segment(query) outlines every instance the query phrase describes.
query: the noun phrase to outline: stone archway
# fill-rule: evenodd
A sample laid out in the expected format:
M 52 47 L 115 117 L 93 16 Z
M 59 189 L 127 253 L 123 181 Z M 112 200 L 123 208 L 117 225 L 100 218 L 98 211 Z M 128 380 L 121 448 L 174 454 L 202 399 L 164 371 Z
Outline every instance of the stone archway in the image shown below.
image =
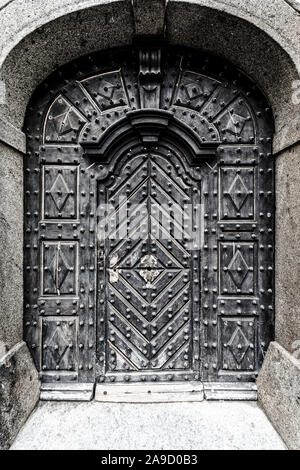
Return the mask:
M 49 12 L 35 2 L 31 2 L 29 15 L 21 15 L 19 2 L 12 1 L 2 7 L 0 17 L 6 26 L 0 45 L 1 78 L 6 89 L 6 100 L 0 105 L 1 172 L 2 183 L 0 187 L 1 213 L 5 228 L 1 234 L 1 267 L 2 265 L 0 315 L 2 324 L 1 339 L 10 349 L 10 357 L 16 357 L 16 368 L 25 364 L 31 375 L 35 373 L 22 341 L 22 223 L 23 205 L 22 156 L 25 152 L 25 140 L 22 127 L 28 101 L 33 91 L 57 65 L 61 65 L 71 59 L 100 48 L 130 44 L 134 34 L 151 34 L 153 22 L 151 11 L 132 10 L 129 1 L 99 3 L 93 0 L 73 2 L 59 1 L 59 10 L 52 1 L 53 10 Z M 295 81 L 299 79 L 299 42 L 296 35 L 298 18 L 291 6 L 283 0 L 273 2 L 271 12 L 267 3 L 258 1 L 248 2 L 245 7 L 235 0 L 221 7 L 218 1 L 181 2 L 169 0 L 166 15 L 163 8 L 159 21 L 155 17 L 155 25 L 160 25 L 162 32 L 166 24 L 166 33 L 171 43 L 183 43 L 224 55 L 250 76 L 262 87 L 270 102 L 275 115 L 275 129 L 274 152 L 278 154 L 276 162 L 277 194 L 277 220 L 276 235 L 277 241 L 276 302 L 277 306 L 276 338 L 288 351 L 292 350 L 293 341 L 299 337 L 298 304 L 297 287 L 299 283 L 295 260 L 299 257 L 298 239 L 299 235 L 297 194 L 299 176 L 298 115 L 299 105 L 292 105 L 291 94 Z M 36 401 L 36 387 L 26 405 L 20 398 L 14 398 L 12 405 L 18 412 L 18 418 L 13 421 L 21 425 Z M 284 384 L 277 380 L 280 374 L 271 368 L 269 382 L 278 392 L 278 403 L 282 403 L 281 397 L 283 393 L 295 400 L 295 387 L 286 388 L 288 381 Z M 272 411 L 278 407 L 268 403 L 267 385 L 262 386 L 264 403 L 277 427 L 290 439 L 288 424 L 278 420 Z M 11 429 L 9 423 L 4 425 L 8 432 L 6 442 L 10 442 L 16 431 Z M 284 409 L 280 416 L 289 415 L 288 409 Z M 33 390 L 32 382 L 28 382 L 28 389 Z M 289 354 L 284 360 L 290 365 Z M 277 351 L 282 365 L 282 353 Z M 280 11 L 280 22 L 276 13 Z

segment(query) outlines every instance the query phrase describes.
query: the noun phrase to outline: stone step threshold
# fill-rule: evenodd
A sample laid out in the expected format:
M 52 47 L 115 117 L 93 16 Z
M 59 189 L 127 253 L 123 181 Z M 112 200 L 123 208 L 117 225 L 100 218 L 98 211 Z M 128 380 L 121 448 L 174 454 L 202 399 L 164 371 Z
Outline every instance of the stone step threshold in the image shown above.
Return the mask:
M 190 382 L 188 383 L 176 382 L 171 383 L 144 384 L 122 384 L 82 383 L 78 384 L 70 383 L 45 383 L 41 385 L 40 399 L 50 401 L 91 401 L 94 397 L 95 401 L 101 402 L 132 403 L 152 403 L 175 402 L 197 402 L 205 400 L 244 400 L 253 401 L 257 400 L 257 388 L 255 383 L 238 383 Z

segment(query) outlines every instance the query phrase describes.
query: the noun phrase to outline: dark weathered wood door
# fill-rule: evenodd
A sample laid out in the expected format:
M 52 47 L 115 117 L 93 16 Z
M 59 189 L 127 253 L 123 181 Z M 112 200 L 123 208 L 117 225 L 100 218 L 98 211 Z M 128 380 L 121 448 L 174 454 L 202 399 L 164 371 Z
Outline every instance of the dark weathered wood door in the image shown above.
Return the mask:
M 181 164 L 175 156 L 166 158 L 153 152 L 128 159 L 111 188 L 100 187 L 98 244 L 100 252 L 98 260 L 99 276 L 99 301 L 98 305 L 99 359 L 102 369 L 101 380 L 146 380 L 147 374 L 153 379 L 171 380 L 181 377 L 199 379 L 199 293 L 200 269 L 198 251 L 194 250 L 191 230 L 192 216 L 196 217 L 200 208 L 200 185 L 189 177 L 183 180 L 176 169 Z M 103 217 L 105 207 L 107 214 Z
M 265 99 L 255 84 L 228 63 L 202 53 L 149 45 L 138 50 L 133 48 L 97 53 L 69 64 L 57 71 L 38 88 L 31 101 L 26 118 L 27 152 L 24 162 L 25 195 L 24 236 L 24 334 L 41 377 L 46 383 L 69 382 L 199 380 L 213 382 L 251 382 L 255 380 L 274 330 L 274 192 L 272 146 L 272 116 Z

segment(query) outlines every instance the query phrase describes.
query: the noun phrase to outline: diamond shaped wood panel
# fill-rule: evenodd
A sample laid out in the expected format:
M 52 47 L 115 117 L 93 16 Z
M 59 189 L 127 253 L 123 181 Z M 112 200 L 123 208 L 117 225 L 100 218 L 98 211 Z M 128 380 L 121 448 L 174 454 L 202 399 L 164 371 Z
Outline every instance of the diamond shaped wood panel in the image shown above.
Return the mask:
M 71 166 L 45 165 L 43 168 L 43 217 L 46 219 L 78 219 L 78 205 L 77 201 L 78 197 L 78 167 Z
M 220 218 L 223 220 L 255 220 L 254 192 L 255 194 L 254 182 L 255 168 L 251 167 L 226 167 L 224 168 L 220 168 L 220 191 L 219 198 L 220 210 Z
M 253 318 L 229 317 L 225 318 L 223 316 L 220 320 L 220 340 L 222 348 L 221 364 L 220 368 L 224 371 L 254 371 L 256 366 L 255 362 L 256 358 L 255 350 L 256 348 L 256 320 Z
M 236 242 L 224 242 L 220 244 L 220 294 L 230 295 L 237 294 L 253 295 L 255 293 L 256 267 L 254 262 L 256 247 L 254 243 Z
M 62 319 L 52 320 L 48 319 L 42 321 L 42 334 L 43 342 L 42 365 L 42 370 L 55 371 L 74 371 L 76 364 L 76 350 L 77 346 L 76 337 L 76 326 L 74 320 L 66 320 Z
M 77 291 L 77 243 L 59 242 L 49 242 L 43 242 L 42 253 L 42 260 L 41 264 L 42 270 L 42 281 L 41 294 L 46 296 L 50 295 L 61 296 L 70 295 L 74 296 Z

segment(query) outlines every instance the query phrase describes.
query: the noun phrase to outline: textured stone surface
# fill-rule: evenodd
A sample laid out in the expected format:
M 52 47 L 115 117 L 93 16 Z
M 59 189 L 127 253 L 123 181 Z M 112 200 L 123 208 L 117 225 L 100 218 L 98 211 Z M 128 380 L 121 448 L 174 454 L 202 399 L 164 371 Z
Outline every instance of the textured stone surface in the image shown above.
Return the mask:
M 23 341 L 15 346 L 4 356 L 0 359 L 0 449 L 8 448 L 36 404 L 39 396 L 39 384 L 38 375 L 27 347 Z
M 217 10 L 224 11 L 250 21 L 255 25 L 264 29 L 284 48 L 290 47 L 294 58 L 299 61 L 297 54 L 299 47 L 297 35 L 297 14 L 291 6 L 296 4 L 298 0 L 270 0 L 262 2 L 261 0 L 232 0 L 228 1 L 212 0 L 168 0 L 169 8 L 174 4 L 182 4 L 183 11 L 187 3 L 202 6 L 208 6 Z M 129 8 L 132 0 L 53 0 L 49 1 L 39 0 L 33 0 L 29 2 L 22 0 L 3 0 L 0 6 L 3 25 L 2 30 L 0 50 L 0 61 L 22 38 L 41 25 L 65 14 L 95 6 L 116 2 Z M 148 0 L 133 0 L 142 3 L 147 3 Z M 157 2 L 160 0 L 151 0 Z
M 299 18 L 295 10 L 293 10 L 286 0 L 249 0 L 246 2 L 243 0 L 169 0 L 169 7 L 172 8 L 173 4 L 181 4 L 183 8 L 188 4 L 201 6 L 211 8 L 245 20 L 264 31 L 279 44 L 282 49 L 289 50 L 289 53 L 298 66 L 300 65 L 300 59 L 298 55 L 299 47 L 299 31 L 298 33 Z M 295 2 L 298 0 L 289 0 Z
M 117 3 L 118 8 L 122 8 L 122 4 L 129 8 L 131 0 L 39 0 L 32 0 L 29 2 L 26 0 L 3 0 L 3 5 L 0 5 L 2 33 L 1 37 L 0 54 L 0 63 L 9 51 L 28 34 L 36 29 L 41 27 L 42 25 L 62 16 L 73 12 L 80 11 L 96 6 L 96 7 L 109 4 Z
M 0 339 L 10 348 L 16 343 L 22 340 L 23 310 L 23 271 L 22 267 L 23 247 L 23 187 L 22 156 L 16 151 L 0 142 L 0 252 Z
M 26 149 L 26 137 L 24 133 L 12 125 L 6 120 L 0 117 L 0 141 L 8 145 L 21 152 L 25 153 Z
M 293 342 L 300 339 L 300 265 L 299 261 L 300 257 L 300 223 L 299 187 L 300 175 L 300 144 L 290 150 L 284 152 L 276 158 L 276 253 L 275 264 L 276 300 L 276 318 L 275 322 L 276 340 L 289 351 L 291 351 Z
M 1 359 L 3 355 L 4 356 L 7 352 L 7 348 L 6 344 L 2 341 L 0 341 L 0 357 Z
M 298 12 L 300 12 L 300 1 L 298 0 L 286 0 L 286 2 L 290 5 Z
M 158 35 L 163 35 L 164 26 L 165 12 L 166 0 L 133 0 L 132 3 L 134 16 L 135 34 L 139 35 L 139 34 L 147 36 Z
M 300 450 L 300 361 L 290 354 L 276 342 L 272 342 L 269 347 L 261 370 L 257 379 L 258 393 L 259 400 L 263 408 L 271 421 L 289 448 L 296 450 Z
M 86 403 L 62 403 L 46 402 L 39 405 L 22 430 L 13 445 L 12 449 L 123 449 L 187 449 L 284 449 L 285 446 L 260 408 L 255 403 L 223 402 L 182 403 L 148 404 L 107 404 L 94 402 Z

